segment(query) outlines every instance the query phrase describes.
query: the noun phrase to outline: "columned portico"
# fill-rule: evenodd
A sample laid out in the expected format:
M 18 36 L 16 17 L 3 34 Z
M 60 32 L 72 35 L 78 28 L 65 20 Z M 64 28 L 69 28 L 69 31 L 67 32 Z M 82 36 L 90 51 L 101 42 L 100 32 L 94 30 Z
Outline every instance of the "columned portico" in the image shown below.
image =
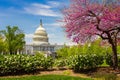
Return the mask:
M 49 51 L 54 52 L 54 47 L 56 46 L 52 45 L 39 45 L 41 46 L 37 45 L 33 45 L 33 50 L 36 51 Z

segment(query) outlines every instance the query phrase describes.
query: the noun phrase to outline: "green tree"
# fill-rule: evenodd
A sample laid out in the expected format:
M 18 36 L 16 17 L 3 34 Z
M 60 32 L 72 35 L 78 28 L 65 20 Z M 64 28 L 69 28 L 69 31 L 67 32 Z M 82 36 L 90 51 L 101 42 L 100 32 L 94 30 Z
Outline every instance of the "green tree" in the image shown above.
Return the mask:
M 64 47 L 60 49 L 57 50 L 57 54 L 58 58 L 66 58 L 68 56 L 68 52 L 69 46 L 68 48 L 65 44 Z
M 4 35 L 5 38 L 6 48 L 9 54 L 16 54 L 18 50 L 20 53 L 21 49 L 22 51 L 25 43 L 24 36 L 25 38 L 25 36 L 23 32 L 16 26 L 10 27 L 12 26 L 8 26 L 7 25 L 6 30 L 4 30 L 0 31 L 3 37 Z
M 4 51 L 5 47 L 3 38 L 0 34 L 0 54 Z
M 100 38 L 92 42 L 88 43 L 86 43 L 83 47 L 84 52 L 83 50 L 84 53 L 95 54 L 104 55 L 106 53 L 112 53 L 112 51 L 109 45 L 105 43 L 104 43 Z

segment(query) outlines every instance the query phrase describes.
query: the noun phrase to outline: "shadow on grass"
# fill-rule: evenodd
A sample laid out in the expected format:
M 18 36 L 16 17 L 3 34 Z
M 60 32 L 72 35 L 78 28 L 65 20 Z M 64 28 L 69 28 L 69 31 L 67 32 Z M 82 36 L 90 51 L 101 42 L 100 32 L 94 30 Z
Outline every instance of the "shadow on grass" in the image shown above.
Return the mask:
M 83 73 L 89 75 L 92 73 L 97 71 L 97 68 L 94 68 L 90 69 L 86 69 L 76 70 L 72 70 L 76 73 Z
M 2 74 L 0 74 L 0 76 L 4 76 L 2 77 L 7 76 L 15 76 L 28 75 L 33 75 L 40 74 L 40 70 L 38 69 L 33 71 L 27 72 L 21 70 L 21 71 L 14 72 L 10 72 Z
M 58 71 L 62 71 L 66 70 L 66 68 L 56 69 L 54 68 L 50 69 L 46 69 L 40 68 L 35 70 L 27 72 L 26 72 L 23 70 L 18 71 L 16 72 L 12 72 L 1 74 L 0 75 L 1 76 L 16 76 L 29 75 L 36 75 L 42 73 L 40 72 L 49 71 L 50 72 L 60 70 Z

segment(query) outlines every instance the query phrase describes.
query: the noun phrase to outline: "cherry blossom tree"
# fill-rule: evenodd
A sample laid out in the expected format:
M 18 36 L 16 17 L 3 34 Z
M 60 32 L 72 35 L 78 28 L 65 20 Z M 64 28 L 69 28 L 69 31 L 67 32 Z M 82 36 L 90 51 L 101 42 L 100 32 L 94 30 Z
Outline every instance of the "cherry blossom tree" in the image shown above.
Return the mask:
M 116 69 L 117 69 L 118 65 L 117 48 L 118 37 L 119 38 L 120 38 L 119 33 L 120 35 L 120 0 L 117 0 L 118 2 L 106 4 L 105 2 L 98 2 L 98 0 L 95 1 L 97 2 L 93 2 L 93 0 L 71 0 L 70 6 L 68 8 L 64 8 L 63 11 L 64 18 L 63 20 L 65 24 L 64 28 L 67 33 L 67 36 L 75 42 L 79 43 L 83 43 L 87 41 L 87 40 L 91 38 L 92 40 L 98 36 L 100 36 L 103 40 L 107 40 L 108 42 L 111 46 L 113 53 L 113 59 L 112 57 L 113 63 L 113 68 Z

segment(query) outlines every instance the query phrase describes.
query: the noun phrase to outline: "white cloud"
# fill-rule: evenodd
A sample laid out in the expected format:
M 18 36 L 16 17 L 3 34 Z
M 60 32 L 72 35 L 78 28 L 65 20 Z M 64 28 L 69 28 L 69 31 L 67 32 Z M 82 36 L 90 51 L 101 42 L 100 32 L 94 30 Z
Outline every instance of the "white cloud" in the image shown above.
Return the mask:
M 50 33 L 49 35 L 48 33 L 48 37 L 52 39 L 57 38 L 57 37 L 54 33 Z
M 64 24 L 60 22 L 56 23 L 47 23 L 43 25 L 46 26 L 46 30 L 49 31 L 53 32 L 53 33 L 59 30 L 63 29 L 64 28 L 62 28 Z M 61 31 L 63 32 L 65 30 Z
M 48 16 L 59 17 L 60 15 L 60 14 L 56 12 L 51 9 L 51 6 L 43 4 L 34 3 L 29 6 L 25 7 L 24 6 L 24 11 L 27 13 L 34 15 Z
M 44 24 L 46 26 L 57 27 L 62 27 L 64 24 L 61 22 L 56 22 L 58 23 L 54 23 Z
M 47 2 L 50 6 L 54 7 L 58 7 L 62 4 L 60 2 L 54 1 L 49 1 Z
M 29 33 L 31 34 L 25 34 L 25 38 L 26 44 L 32 44 L 32 42 L 33 34 Z
M 36 3 L 32 3 L 34 4 L 30 4 L 35 7 L 44 8 L 48 9 L 51 8 L 49 5 L 40 4 Z
M 25 38 L 32 38 L 33 36 L 33 34 L 25 34 Z

